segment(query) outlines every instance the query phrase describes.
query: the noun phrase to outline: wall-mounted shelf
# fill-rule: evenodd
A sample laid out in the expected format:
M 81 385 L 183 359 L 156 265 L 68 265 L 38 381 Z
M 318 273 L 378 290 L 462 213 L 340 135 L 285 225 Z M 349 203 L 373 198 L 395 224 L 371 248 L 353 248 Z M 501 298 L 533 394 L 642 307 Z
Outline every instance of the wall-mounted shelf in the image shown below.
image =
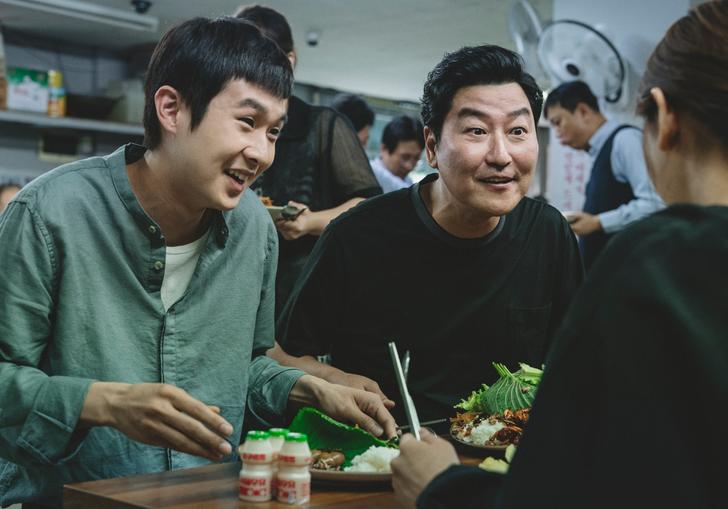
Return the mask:
M 143 136 L 144 132 L 143 126 L 139 125 L 116 122 L 75 118 L 67 117 L 56 118 L 30 112 L 6 110 L 0 110 L 0 122 L 9 123 L 15 123 L 29 125 L 46 128 L 70 129 L 89 132 L 101 132 L 115 134 L 126 135 Z

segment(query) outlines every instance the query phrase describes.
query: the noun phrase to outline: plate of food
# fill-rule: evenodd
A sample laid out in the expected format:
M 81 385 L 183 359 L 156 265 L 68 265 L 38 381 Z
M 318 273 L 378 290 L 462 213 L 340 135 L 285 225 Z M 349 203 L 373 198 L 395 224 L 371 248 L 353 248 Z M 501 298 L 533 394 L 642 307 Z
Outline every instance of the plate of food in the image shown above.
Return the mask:
M 452 420 L 450 434 L 452 439 L 460 444 L 486 452 L 497 453 L 503 453 L 510 444 L 517 445 L 522 435 L 524 427 L 528 420 L 530 409 L 526 408 L 514 411 L 507 409 L 501 414 L 493 414 L 470 412 L 460 413 Z
M 535 397 L 543 370 L 521 363 L 518 371 L 511 373 L 504 364 L 492 363 L 500 378 L 491 386 L 483 384 L 481 388 L 473 392 L 468 398 L 461 401 L 455 408 L 465 412 L 457 412 L 455 417 L 451 418 L 450 435 L 453 441 L 479 453 L 486 452 L 502 455 L 510 444 L 517 445 L 528 421 L 531 406 Z
M 364 485 L 391 482 L 390 461 L 399 454 L 397 440 L 384 441 L 377 438 L 362 429 L 341 423 L 311 407 L 306 407 L 300 410 L 289 427 L 291 431 L 305 433 L 308 437 L 309 446 L 312 451 L 311 475 L 314 482 L 323 483 L 352 483 Z
M 266 209 L 267 209 L 273 221 L 275 221 L 281 217 L 282 212 L 284 208 L 285 207 L 281 206 L 266 205 Z
M 336 450 L 312 450 L 312 463 L 311 470 L 312 480 L 325 482 L 368 483 L 386 483 L 391 482 L 391 469 L 389 465 L 392 459 L 398 455 L 398 449 L 380 446 L 372 446 L 363 453 L 354 457 L 349 466 L 344 466 L 345 457 L 342 451 Z
M 281 218 L 285 219 L 292 220 L 296 219 L 305 209 L 301 208 L 291 205 L 282 206 L 266 205 L 266 208 L 271 216 L 271 218 L 275 221 Z

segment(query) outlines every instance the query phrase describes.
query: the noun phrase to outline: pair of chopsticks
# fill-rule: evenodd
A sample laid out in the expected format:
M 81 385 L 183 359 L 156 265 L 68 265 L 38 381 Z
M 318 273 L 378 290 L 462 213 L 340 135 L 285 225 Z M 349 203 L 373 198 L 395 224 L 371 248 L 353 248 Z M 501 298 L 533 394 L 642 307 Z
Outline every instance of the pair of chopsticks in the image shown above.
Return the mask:
M 450 419 L 447 418 L 441 418 L 443 419 L 439 419 L 428 421 L 427 421 L 420 423 L 420 427 L 424 427 L 426 426 L 438 424 L 446 422 Z M 397 429 L 403 431 L 410 429 L 411 425 L 407 424 L 407 425 L 398 426 Z
M 412 399 L 407 387 L 406 379 L 398 353 L 395 342 L 389 342 L 388 346 L 402 400 L 404 405 L 405 412 L 410 430 L 417 440 L 420 440 L 420 422 Z M 409 355 L 406 362 L 409 365 Z

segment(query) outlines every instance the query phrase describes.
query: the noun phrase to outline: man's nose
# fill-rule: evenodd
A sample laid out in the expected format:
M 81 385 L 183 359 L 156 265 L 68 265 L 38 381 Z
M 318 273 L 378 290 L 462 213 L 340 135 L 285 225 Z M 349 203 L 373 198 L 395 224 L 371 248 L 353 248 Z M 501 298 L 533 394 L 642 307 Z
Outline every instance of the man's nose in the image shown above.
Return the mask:
M 486 153 L 486 161 L 490 166 L 502 168 L 510 164 L 512 159 L 509 152 L 504 133 L 494 133 L 490 140 L 490 144 Z
M 266 134 L 262 136 L 255 136 L 246 146 L 243 150 L 243 155 L 249 168 L 257 171 L 268 168 L 273 161 L 274 153 L 273 145 L 268 142 Z

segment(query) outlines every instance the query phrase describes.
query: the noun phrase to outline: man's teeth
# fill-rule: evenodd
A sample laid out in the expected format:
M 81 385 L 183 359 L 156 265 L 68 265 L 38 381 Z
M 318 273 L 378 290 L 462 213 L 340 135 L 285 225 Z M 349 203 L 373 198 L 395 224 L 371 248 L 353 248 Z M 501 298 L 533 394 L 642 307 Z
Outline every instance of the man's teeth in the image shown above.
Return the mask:
M 231 176 L 241 183 L 244 183 L 245 179 L 245 176 L 239 172 L 233 170 L 229 170 L 225 173 Z

